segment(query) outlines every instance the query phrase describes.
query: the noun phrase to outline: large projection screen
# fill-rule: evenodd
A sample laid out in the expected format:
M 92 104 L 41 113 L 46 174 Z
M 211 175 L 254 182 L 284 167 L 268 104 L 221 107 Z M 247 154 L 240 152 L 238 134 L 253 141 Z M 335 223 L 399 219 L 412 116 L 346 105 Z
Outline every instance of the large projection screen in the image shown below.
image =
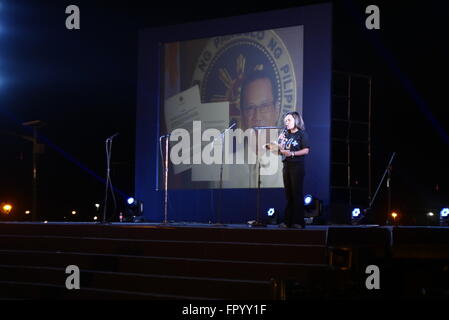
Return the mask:
M 185 129 L 188 133 L 185 139 L 172 137 L 170 144 L 169 189 L 248 188 L 257 188 L 260 179 L 260 188 L 282 188 L 282 164 L 278 155 L 269 152 L 262 147 L 270 141 L 268 134 L 278 137 L 280 130 L 259 129 L 262 127 L 282 127 L 283 114 L 292 111 L 302 111 L 303 47 L 303 25 L 283 28 L 264 30 L 198 39 L 165 43 L 162 47 L 162 73 L 164 77 L 161 88 L 160 136 L 169 133 L 176 133 L 176 129 Z M 159 186 L 163 188 L 163 166 L 159 166 Z M 198 158 L 194 154 L 194 140 L 198 140 Z M 188 144 L 187 148 L 181 154 L 180 144 Z M 242 97 L 243 85 L 247 94 Z M 194 135 L 194 128 L 199 132 Z M 257 167 L 260 161 L 262 168 Z M 244 139 L 236 139 L 239 135 Z M 234 125 L 229 131 L 225 130 Z M 207 135 L 207 142 L 203 139 Z
M 282 113 L 295 110 L 302 114 L 310 140 L 311 151 L 306 160 L 306 174 L 304 184 L 304 191 L 320 199 L 327 207 L 330 197 L 330 159 L 332 12 L 332 4 L 321 4 L 288 9 L 152 29 L 142 30 L 139 41 L 139 59 L 138 100 L 136 120 L 136 142 L 135 197 L 144 202 L 146 221 L 164 221 L 164 188 L 162 156 L 165 152 L 165 139 L 159 138 L 177 128 L 185 128 L 193 139 L 198 129 L 192 122 L 196 119 L 201 124 L 200 133 L 212 128 L 221 133 L 230 126 L 243 131 L 254 126 L 281 126 Z M 261 179 L 261 188 L 257 190 L 253 168 L 247 164 L 225 163 L 222 170 L 218 164 L 205 165 L 200 151 L 199 163 L 194 163 L 193 141 L 188 144 L 192 149 L 191 162 L 187 164 L 181 163 L 178 167 L 170 160 L 168 179 L 168 221 L 210 222 L 245 223 L 273 208 L 282 215 L 285 200 L 281 176 L 272 175 Z M 269 80 L 271 96 L 257 105 L 267 109 L 271 102 L 278 104 L 269 117 L 252 120 L 241 112 L 247 108 L 247 101 L 242 101 L 240 95 L 244 79 L 252 73 L 262 73 Z M 234 156 L 238 155 L 238 144 L 227 149 L 223 144 L 223 150 Z M 182 139 L 170 141 L 170 152 L 178 144 Z M 177 109 L 176 104 L 182 102 L 190 105 L 183 109 Z M 199 151 L 208 143 L 200 140 Z M 212 135 L 208 141 L 218 141 Z M 229 142 L 236 139 L 224 139 Z M 279 162 L 278 169 L 283 167 Z

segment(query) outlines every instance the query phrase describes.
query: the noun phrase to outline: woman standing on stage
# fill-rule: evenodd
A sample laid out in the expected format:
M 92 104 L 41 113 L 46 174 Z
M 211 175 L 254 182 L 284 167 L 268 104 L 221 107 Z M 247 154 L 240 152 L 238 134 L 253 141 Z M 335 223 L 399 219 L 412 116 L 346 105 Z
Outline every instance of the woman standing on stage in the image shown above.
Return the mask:
M 304 163 L 304 158 L 309 152 L 309 144 L 307 132 L 305 130 L 304 121 L 298 112 L 289 112 L 284 117 L 285 130 L 279 137 L 279 152 L 282 156 L 283 166 L 283 177 L 284 187 L 287 203 L 284 216 L 284 222 L 280 224 L 280 227 L 284 227 L 305 228 L 304 215 L 303 184 L 305 172 Z

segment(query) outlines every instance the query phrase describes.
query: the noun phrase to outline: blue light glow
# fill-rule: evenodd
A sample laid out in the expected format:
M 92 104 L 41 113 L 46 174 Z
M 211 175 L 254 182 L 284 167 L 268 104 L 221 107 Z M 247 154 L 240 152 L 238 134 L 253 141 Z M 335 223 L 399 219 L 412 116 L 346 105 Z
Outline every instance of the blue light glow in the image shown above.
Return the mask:
M 134 203 L 135 201 L 133 197 L 131 197 L 127 199 L 127 203 L 130 205 Z
M 443 208 L 440 212 L 440 217 L 443 218 L 447 218 L 449 215 L 449 208 Z
M 354 208 L 352 212 L 352 217 L 355 218 L 359 216 L 361 212 L 360 208 Z
M 274 215 L 275 211 L 275 209 L 274 208 L 270 208 L 267 212 L 267 215 L 271 217 L 272 216 Z
M 306 195 L 304 198 L 304 203 L 306 206 L 310 204 L 312 201 L 312 196 L 310 195 Z

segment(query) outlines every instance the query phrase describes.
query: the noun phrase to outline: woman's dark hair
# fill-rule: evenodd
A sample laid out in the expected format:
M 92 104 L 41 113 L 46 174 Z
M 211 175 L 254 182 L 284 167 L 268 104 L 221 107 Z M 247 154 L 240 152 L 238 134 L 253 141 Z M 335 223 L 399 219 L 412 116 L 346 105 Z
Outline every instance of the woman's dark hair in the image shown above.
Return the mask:
M 295 123 L 295 127 L 301 130 L 305 130 L 305 125 L 303 120 L 301 116 L 298 112 L 294 111 L 293 112 L 289 112 L 285 114 L 283 118 L 285 119 L 286 116 L 291 115 L 294 119 Z

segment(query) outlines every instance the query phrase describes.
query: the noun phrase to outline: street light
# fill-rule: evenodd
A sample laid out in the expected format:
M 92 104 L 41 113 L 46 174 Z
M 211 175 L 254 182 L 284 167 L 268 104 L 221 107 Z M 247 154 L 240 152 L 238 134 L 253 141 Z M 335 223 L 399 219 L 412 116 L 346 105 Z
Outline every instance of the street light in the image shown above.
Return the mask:
M 39 154 L 43 153 L 43 144 L 38 144 L 37 139 L 37 129 L 42 127 L 47 124 L 40 120 L 33 120 L 35 121 L 30 121 L 22 123 L 23 126 L 30 127 L 33 129 L 33 165 L 32 200 L 32 216 L 30 220 L 35 221 L 37 217 L 37 163 Z
M 9 214 L 11 211 L 13 207 L 12 206 L 10 203 L 2 203 L 0 208 L 1 212 L 5 214 Z

